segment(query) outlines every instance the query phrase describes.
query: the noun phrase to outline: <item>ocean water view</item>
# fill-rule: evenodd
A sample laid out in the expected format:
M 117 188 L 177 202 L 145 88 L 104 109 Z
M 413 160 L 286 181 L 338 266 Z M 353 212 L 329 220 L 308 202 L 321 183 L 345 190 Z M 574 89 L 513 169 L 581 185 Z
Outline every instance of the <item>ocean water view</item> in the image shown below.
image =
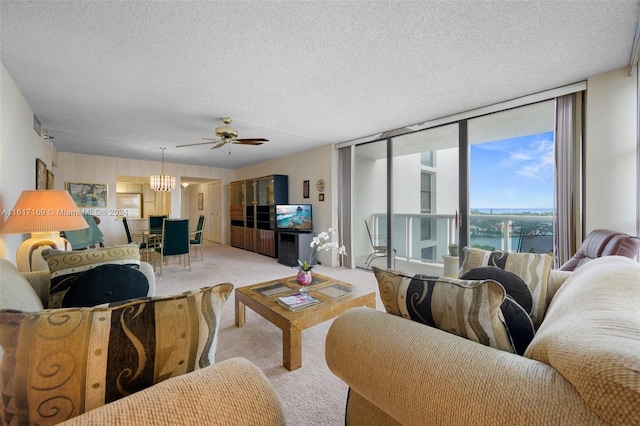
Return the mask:
M 520 214 L 529 213 L 537 215 L 553 215 L 553 208 L 471 208 L 470 210 L 471 214 L 490 214 L 497 215 Z
M 469 244 L 472 246 L 490 249 L 503 249 L 515 251 L 519 248 L 522 233 L 528 234 L 532 230 L 537 229 L 545 235 L 551 235 L 553 231 L 553 208 L 484 208 L 482 209 L 471 209 L 471 230 Z M 509 222 L 509 240 L 510 246 L 504 247 L 505 241 L 503 234 L 505 232 L 504 225 Z M 501 217 L 493 219 L 496 215 Z
M 474 247 L 491 247 L 494 249 L 507 249 L 503 246 L 502 248 L 503 238 L 499 237 L 483 236 L 473 236 L 473 234 L 470 238 L 470 246 Z M 513 251 L 517 249 L 520 241 L 520 236 L 510 236 L 511 246 L 511 250 Z

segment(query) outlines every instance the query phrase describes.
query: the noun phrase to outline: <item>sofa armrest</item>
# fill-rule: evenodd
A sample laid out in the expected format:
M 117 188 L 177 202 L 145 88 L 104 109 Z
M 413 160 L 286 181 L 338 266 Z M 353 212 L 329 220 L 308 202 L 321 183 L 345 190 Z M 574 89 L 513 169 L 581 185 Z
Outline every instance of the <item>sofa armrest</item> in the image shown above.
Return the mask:
M 46 309 L 48 305 L 49 295 L 49 288 L 51 277 L 49 270 L 38 270 L 40 271 L 25 272 L 21 272 L 22 274 L 32 287 L 42 302 L 43 307 Z
M 566 279 L 572 275 L 573 271 L 565 271 L 555 269 L 550 272 L 547 284 L 547 289 L 546 306 L 548 306 L 550 302 L 553 298 L 558 290 L 566 280 Z
M 233 358 L 193 372 L 166 380 L 151 387 L 73 418 L 60 424 L 65 425 L 101 425 L 105 424 L 122 425 L 191 425 L 195 426 L 243 424 L 248 425 L 285 425 L 284 414 L 274 389 L 264 374 L 254 365 L 245 359 Z
M 367 308 L 353 308 L 336 319 L 328 332 L 325 348 L 325 355 L 330 370 L 345 382 L 351 389 L 403 425 L 446 424 L 560 424 L 570 418 L 578 424 L 600 421 L 588 409 L 581 397 L 569 383 L 549 365 L 517 355 L 497 350 L 404 318 Z

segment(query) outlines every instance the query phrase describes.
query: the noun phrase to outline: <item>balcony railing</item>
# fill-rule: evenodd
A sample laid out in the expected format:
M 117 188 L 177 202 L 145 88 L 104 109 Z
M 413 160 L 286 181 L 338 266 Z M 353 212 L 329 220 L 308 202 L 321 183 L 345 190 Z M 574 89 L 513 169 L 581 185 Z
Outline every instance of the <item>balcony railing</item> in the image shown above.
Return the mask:
M 448 244 L 457 243 L 457 232 L 454 215 L 432 214 L 394 214 L 392 225 L 392 244 L 396 251 L 397 258 L 409 261 L 442 262 L 442 256 L 448 254 Z M 553 226 L 554 216 L 548 215 L 530 215 L 518 214 L 504 215 L 482 214 L 471 214 L 470 219 L 470 246 L 483 248 L 489 250 L 498 249 L 508 251 L 518 251 L 522 236 L 531 232 L 537 237 L 544 237 L 544 244 L 547 248 L 536 248 L 536 252 L 543 250 L 553 251 Z M 373 214 L 371 223 L 374 234 L 386 234 L 386 214 Z

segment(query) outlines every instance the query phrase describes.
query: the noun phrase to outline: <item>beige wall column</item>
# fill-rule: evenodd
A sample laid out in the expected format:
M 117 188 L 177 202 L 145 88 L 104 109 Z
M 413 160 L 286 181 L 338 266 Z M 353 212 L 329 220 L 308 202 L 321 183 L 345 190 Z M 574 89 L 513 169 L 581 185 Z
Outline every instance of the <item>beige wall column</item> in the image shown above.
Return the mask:
M 585 191 L 585 235 L 594 229 L 607 228 L 635 235 L 638 215 L 637 206 L 638 191 L 637 180 L 637 77 L 628 75 L 628 69 L 624 68 L 589 77 L 587 81 L 586 108 Z

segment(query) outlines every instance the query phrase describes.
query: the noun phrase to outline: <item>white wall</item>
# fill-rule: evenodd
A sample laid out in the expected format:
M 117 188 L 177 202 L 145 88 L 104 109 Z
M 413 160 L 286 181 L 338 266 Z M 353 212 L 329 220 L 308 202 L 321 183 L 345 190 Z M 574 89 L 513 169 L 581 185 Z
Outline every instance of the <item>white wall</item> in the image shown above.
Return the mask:
M 162 166 L 161 162 L 144 161 L 120 158 L 61 152 L 58 155 L 58 172 L 56 176 L 56 189 L 64 189 L 64 182 L 86 182 L 107 183 L 109 194 L 107 214 L 101 218 L 100 228 L 105 236 L 105 245 L 112 245 L 126 243 L 126 237 L 122 223 L 113 215 L 109 214 L 109 208 L 115 207 L 115 198 L 116 176 L 138 176 L 145 177 L 158 172 Z M 235 179 L 236 170 L 169 163 L 165 162 L 164 167 L 165 173 L 176 177 L 176 181 L 180 182 L 182 177 L 214 179 L 220 179 L 226 185 Z M 185 192 L 178 183 L 171 193 L 171 217 L 181 217 L 182 211 L 182 197 Z M 224 242 L 228 242 L 228 210 L 223 210 L 223 234 Z M 190 216 L 197 212 L 197 200 L 195 209 L 190 203 Z M 227 205 L 227 192 L 223 191 L 223 205 Z M 195 193 L 201 190 L 189 186 L 189 193 Z M 195 229 L 195 223 L 190 226 Z
M 12 209 L 23 190 L 35 189 L 35 161 L 37 157 L 45 162 L 48 169 L 54 171 L 55 179 L 59 178 L 52 166 L 58 156 L 56 150 L 52 147 L 34 131 L 33 120 L 33 111 L 4 66 L 0 63 L 0 207 L 3 213 L 0 223 L 5 223 L 7 216 L 7 210 Z M 15 256 L 18 248 L 27 235 L 14 234 L 16 235 L 2 235 L 0 242 L 0 257 L 8 260 L 15 264 Z
M 186 206 L 189 212 L 183 212 L 182 217 L 188 218 L 190 222 L 190 229 L 195 230 L 197 226 L 200 215 L 204 215 L 206 219 L 205 224 L 205 231 L 203 234 L 203 239 L 208 239 L 208 229 L 212 226 L 211 217 L 207 209 L 208 205 L 208 187 L 210 183 L 206 182 L 207 183 L 191 183 L 186 189 L 182 189 L 182 193 L 187 199 L 182 201 L 183 210 Z M 198 194 L 203 193 L 203 210 L 198 210 Z M 228 228 L 226 223 L 222 223 L 223 229 L 227 229 Z M 223 212 L 227 212 L 229 208 L 222 208 Z M 223 220 L 228 221 L 228 217 Z M 228 204 L 224 204 L 224 206 L 228 206 Z
M 628 69 L 624 68 L 590 77 L 587 81 L 586 110 L 586 136 L 585 167 L 586 171 L 585 194 L 585 230 L 587 234 L 597 228 L 607 228 L 635 235 L 638 215 L 637 206 L 637 198 L 640 190 L 637 186 L 637 83 L 636 76 L 628 76 Z

